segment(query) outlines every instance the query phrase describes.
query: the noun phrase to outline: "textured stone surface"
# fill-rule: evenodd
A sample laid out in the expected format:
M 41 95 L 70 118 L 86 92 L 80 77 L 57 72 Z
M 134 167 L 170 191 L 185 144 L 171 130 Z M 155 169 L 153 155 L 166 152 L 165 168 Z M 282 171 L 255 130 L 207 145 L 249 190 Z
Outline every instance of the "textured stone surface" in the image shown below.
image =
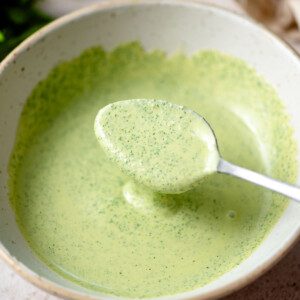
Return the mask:
M 30 284 L 18 275 L 13 271 L 0 259 L 0 300 L 59 300 L 59 298 L 52 296 Z
M 222 300 L 248 300 L 252 299 L 267 300 L 275 299 L 282 300 L 293 300 L 300 299 L 300 241 L 288 254 L 285 258 L 284 258 L 274 267 L 267 273 L 261 277 L 252 284 L 237 292 L 236 293 L 225 298 Z

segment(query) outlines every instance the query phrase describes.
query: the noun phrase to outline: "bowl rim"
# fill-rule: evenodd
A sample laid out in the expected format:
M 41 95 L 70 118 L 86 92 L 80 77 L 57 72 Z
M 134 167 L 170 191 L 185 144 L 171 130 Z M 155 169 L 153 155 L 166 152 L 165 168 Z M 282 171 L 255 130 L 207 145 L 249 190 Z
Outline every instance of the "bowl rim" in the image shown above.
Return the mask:
M 93 4 L 65 15 L 51 22 L 34 33 L 27 38 L 11 52 L 0 62 L 0 76 L 10 64 L 14 63 L 17 57 L 24 52 L 30 49 L 31 46 L 44 38 L 54 30 L 58 29 L 71 22 L 94 13 L 102 11 L 116 8 L 132 6 L 159 5 L 196 7 L 209 8 L 222 13 L 246 23 L 259 29 L 263 33 L 270 37 L 290 52 L 299 63 L 300 54 L 289 44 L 273 33 L 263 25 L 257 22 L 246 15 L 221 7 L 217 5 L 197 0 L 111 0 Z M 266 272 L 288 253 L 288 252 L 300 239 L 300 224 L 293 236 L 271 257 L 263 262 L 254 270 L 242 276 L 233 282 L 216 288 L 201 295 L 198 292 L 200 288 L 190 291 L 174 295 L 161 296 L 153 299 L 178 299 L 194 299 L 203 300 L 220 298 L 240 289 L 251 283 Z M 84 299 L 93 300 L 106 298 L 107 299 L 120 299 L 120 297 L 109 295 L 97 296 L 93 296 L 64 287 L 41 276 L 34 272 L 10 254 L 0 241 L 0 258 L 5 262 L 16 272 L 27 281 L 39 288 L 53 295 L 69 299 Z

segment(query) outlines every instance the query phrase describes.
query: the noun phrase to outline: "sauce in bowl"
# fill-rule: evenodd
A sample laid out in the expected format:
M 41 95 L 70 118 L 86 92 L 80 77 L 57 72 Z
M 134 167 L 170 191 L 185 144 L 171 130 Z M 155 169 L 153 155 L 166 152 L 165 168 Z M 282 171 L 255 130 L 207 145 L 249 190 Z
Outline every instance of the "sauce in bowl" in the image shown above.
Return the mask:
M 147 54 L 137 42 L 120 46 L 110 53 L 98 48 L 89 49 L 73 60 L 61 64 L 52 70 L 47 78 L 38 84 L 27 101 L 20 122 L 15 146 L 10 163 L 10 197 L 21 230 L 32 249 L 49 267 L 65 277 L 83 286 L 110 294 L 131 297 L 152 297 L 175 294 L 197 288 L 214 280 L 246 259 L 263 240 L 282 213 L 286 205 L 286 200 L 280 196 L 246 182 L 220 174 L 207 175 L 194 189 L 181 194 L 161 195 L 143 186 L 136 185 L 131 178 L 123 174 L 114 163 L 109 160 L 95 138 L 93 127 L 97 111 L 110 103 L 124 99 L 142 98 L 153 99 L 167 99 L 173 103 L 184 105 L 201 114 L 213 127 L 217 135 L 221 154 L 232 162 L 292 183 L 296 176 L 296 149 L 287 115 L 280 100 L 274 91 L 267 83 L 242 61 L 215 51 L 203 51 L 190 57 L 180 54 L 169 57 L 158 50 Z

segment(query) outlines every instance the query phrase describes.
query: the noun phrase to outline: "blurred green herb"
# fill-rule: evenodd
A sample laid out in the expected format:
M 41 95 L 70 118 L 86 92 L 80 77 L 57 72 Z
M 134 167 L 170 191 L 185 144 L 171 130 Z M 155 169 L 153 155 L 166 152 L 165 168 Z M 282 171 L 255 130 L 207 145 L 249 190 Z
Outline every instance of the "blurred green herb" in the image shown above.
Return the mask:
M 0 61 L 12 50 L 21 42 L 32 33 L 53 19 L 37 10 L 34 5 L 36 1 L 32 0 L 2 0 L 0 3 Z

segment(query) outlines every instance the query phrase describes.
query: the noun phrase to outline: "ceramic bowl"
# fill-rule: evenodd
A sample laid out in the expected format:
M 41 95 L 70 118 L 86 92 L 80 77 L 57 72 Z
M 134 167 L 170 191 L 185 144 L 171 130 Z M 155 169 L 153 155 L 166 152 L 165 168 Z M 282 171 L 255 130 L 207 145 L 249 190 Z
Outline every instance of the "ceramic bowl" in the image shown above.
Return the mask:
M 180 50 L 190 54 L 201 49 L 213 48 L 240 58 L 253 67 L 274 86 L 291 116 L 296 138 L 300 144 L 300 95 L 299 91 L 300 75 L 300 63 L 298 58 L 283 42 L 260 26 L 245 18 L 226 11 L 189 0 L 165 1 L 134 1 L 124 0 L 122 1 L 107 1 L 73 13 L 55 21 L 34 34 L 13 51 L 0 65 L 0 238 L 0 256 L 11 265 L 13 269 L 34 284 L 50 292 L 67 298 L 80 299 L 116 299 L 116 298 L 85 289 L 62 278 L 50 270 L 35 257 L 24 240 L 16 224 L 13 211 L 10 207 L 7 192 L 7 165 L 14 141 L 18 119 L 25 101 L 33 88 L 41 79 L 45 78 L 51 69 L 60 62 L 77 56 L 85 49 L 98 44 L 109 50 L 122 43 L 139 40 L 147 50 L 160 49 L 170 53 Z M 210 299 L 225 295 L 251 282 L 269 268 L 284 255 L 297 239 L 300 231 L 300 205 L 291 201 L 281 218 L 265 240 L 250 257 L 238 266 L 204 287 L 171 297 L 162 297 L 159 299 Z

